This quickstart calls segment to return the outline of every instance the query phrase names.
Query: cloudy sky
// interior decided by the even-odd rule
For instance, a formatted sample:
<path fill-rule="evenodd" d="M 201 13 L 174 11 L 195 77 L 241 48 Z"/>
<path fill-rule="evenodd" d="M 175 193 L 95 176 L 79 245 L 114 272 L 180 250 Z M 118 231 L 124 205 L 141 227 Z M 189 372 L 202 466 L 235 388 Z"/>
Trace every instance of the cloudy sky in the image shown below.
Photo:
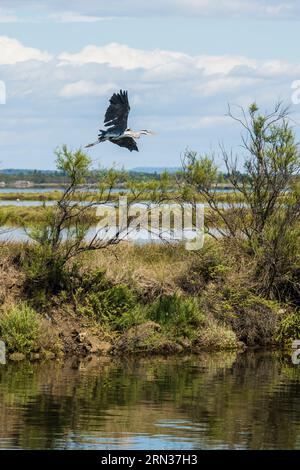
<path fill-rule="evenodd" d="M 299 29 L 300 15 L 300 2 L 295 0 L 125 0 L 58 0 L 0 0 L 0 81 L 5 82 L 7 95 L 6 104 L 0 104 L 0 168 L 55 168 L 53 150 L 64 142 L 74 149 L 96 139 L 110 95 L 120 88 L 128 90 L 131 104 L 129 127 L 150 129 L 156 132 L 156 136 L 146 137 L 139 141 L 140 153 L 131 153 L 108 142 L 88 150 L 96 165 L 110 166 L 114 163 L 129 168 L 137 166 L 174 166 L 179 164 L 182 152 L 187 147 L 203 152 L 217 151 L 220 141 L 238 152 L 240 129 L 226 116 L 227 104 L 246 106 L 255 100 L 264 109 L 269 109 L 276 100 L 281 99 L 290 104 L 296 132 L 300 131 L 300 104 L 291 104 L 292 83 L 300 79 Z"/>

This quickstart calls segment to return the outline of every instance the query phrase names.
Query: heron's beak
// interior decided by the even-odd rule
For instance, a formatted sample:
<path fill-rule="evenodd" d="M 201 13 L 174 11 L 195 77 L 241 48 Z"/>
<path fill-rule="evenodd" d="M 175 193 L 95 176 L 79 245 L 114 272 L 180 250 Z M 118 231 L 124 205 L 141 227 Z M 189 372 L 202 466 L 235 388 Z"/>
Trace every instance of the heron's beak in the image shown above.
<path fill-rule="evenodd" d="M 140 132 L 145 135 L 154 135 L 157 133 L 152 131 L 151 130 L 143 129 L 142 129 Z"/>

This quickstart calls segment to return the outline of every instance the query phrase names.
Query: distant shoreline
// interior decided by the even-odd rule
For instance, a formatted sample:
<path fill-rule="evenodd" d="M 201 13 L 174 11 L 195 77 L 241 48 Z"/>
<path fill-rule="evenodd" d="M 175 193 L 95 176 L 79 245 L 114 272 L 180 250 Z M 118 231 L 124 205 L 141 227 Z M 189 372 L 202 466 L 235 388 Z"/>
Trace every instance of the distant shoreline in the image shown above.
<path fill-rule="evenodd" d="M 66 182 L 66 184 L 58 183 L 39 183 L 41 184 L 34 183 L 30 184 L 32 185 L 24 186 L 17 186 L 13 184 L 9 184 L 0 187 L 0 191 L 1 193 L 1 189 L 19 189 L 50 188 L 64 188 L 68 186 Z M 233 185 L 229 183 L 220 183 L 216 185 L 217 190 L 218 189 L 222 189 L 227 190 L 233 189 Z M 82 185 L 82 188 L 86 188 L 87 186 L 93 188 L 97 188 L 97 183 L 93 183 L 86 185 Z M 114 188 L 117 189 L 121 189 L 121 190 L 125 188 L 124 184 L 120 183 Z"/>

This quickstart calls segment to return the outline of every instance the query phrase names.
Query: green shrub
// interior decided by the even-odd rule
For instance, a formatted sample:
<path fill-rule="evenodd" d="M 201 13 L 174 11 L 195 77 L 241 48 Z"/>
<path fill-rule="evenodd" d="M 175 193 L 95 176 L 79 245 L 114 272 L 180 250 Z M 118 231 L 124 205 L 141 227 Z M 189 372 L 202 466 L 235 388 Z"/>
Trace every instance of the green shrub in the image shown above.
<path fill-rule="evenodd" d="M 224 264 L 226 261 L 225 253 L 221 251 L 221 247 L 215 243 L 208 243 L 199 253 L 195 254 L 194 258 L 191 264 L 189 265 L 188 270 L 180 280 L 180 286 L 188 293 L 195 295 L 202 291 L 209 282 L 223 282 L 226 278 L 231 268 Z"/>
<path fill-rule="evenodd" d="M 122 284 L 114 285 L 105 277 L 105 273 L 101 270 L 92 273 L 88 273 L 83 276 L 81 284 L 74 292 L 73 297 L 75 303 L 76 309 L 79 314 L 86 315 L 97 320 L 97 321 L 108 322 L 112 324 L 117 323 L 120 317 L 134 308 L 136 304 L 136 299 L 134 294 L 126 285 Z"/>
<path fill-rule="evenodd" d="M 154 321 L 165 327 L 176 336 L 186 336 L 190 338 L 195 332 L 195 328 L 204 323 L 204 317 L 199 308 L 198 302 L 196 298 L 189 298 L 181 297 L 176 294 L 168 296 L 163 296 L 157 299 L 149 308 L 149 318 Z"/>
<path fill-rule="evenodd" d="M 195 343 L 200 349 L 207 350 L 217 350 L 236 349 L 238 346 L 238 341 L 235 333 L 228 327 L 219 324 L 214 321 L 210 321 L 204 328 L 200 329 L 197 339 Z"/>
<path fill-rule="evenodd" d="M 24 288 L 28 297 L 32 300 L 37 307 L 46 307 L 52 295 L 60 292 L 63 290 L 71 290 L 73 283 L 77 281 L 79 266 L 75 261 L 66 266 L 64 257 L 59 248 L 54 252 L 46 241 L 40 244 L 32 243 L 25 248 L 22 255 L 22 264 L 26 277 Z"/>
<path fill-rule="evenodd" d="M 27 354 L 38 349 L 39 333 L 39 320 L 36 312 L 26 304 L 21 304 L 10 309 L 0 320 L 0 332 L 1 338 L 5 343 L 9 352 L 18 352 Z"/>
<path fill-rule="evenodd" d="M 279 308 L 277 303 L 254 295 L 246 289 L 240 290 L 226 287 L 219 291 L 210 291 L 206 307 L 220 323 L 223 323 L 232 328 L 239 340 L 250 346 L 255 345 L 260 345 L 262 346 L 274 343 L 275 336 L 279 319 L 278 312 Z"/>
<path fill-rule="evenodd" d="M 279 324 L 276 339 L 276 341 L 281 344 L 288 344 L 294 340 L 300 339 L 300 312 L 299 311 L 288 314 Z"/>
<path fill-rule="evenodd" d="M 123 312 L 121 316 L 116 317 L 113 324 L 116 330 L 123 331 L 130 329 L 132 327 L 140 325 L 144 323 L 149 319 L 147 307 L 139 304 L 133 308 Z"/>

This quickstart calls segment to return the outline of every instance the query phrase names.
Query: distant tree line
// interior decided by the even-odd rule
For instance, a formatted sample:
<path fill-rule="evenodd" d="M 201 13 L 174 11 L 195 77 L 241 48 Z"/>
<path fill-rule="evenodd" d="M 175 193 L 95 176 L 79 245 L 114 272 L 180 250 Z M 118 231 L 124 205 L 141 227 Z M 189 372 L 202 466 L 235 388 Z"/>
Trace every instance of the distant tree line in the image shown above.
<path fill-rule="evenodd" d="M 13 184 L 17 181 L 23 180 L 28 181 L 36 185 L 50 184 L 65 185 L 69 184 L 70 180 L 69 175 L 61 171 L 51 170 L 7 169 L 9 170 L 0 170 L 0 182 L 4 182 L 6 185 Z M 162 179 L 165 172 L 160 172 L 156 171 L 152 172 L 134 171 L 129 171 L 123 170 L 117 173 L 119 174 L 116 184 L 122 187 L 130 180 L 133 182 L 142 182 L 159 181 Z M 95 184 L 106 178 L 109 170 L 105 169 L 99 170 L 92 170 L 88 173 L 86 181 L 89 184 Z M 229 174 L 225 173 L 219 172 L 217 176 L 217 180 L 218 184 L 230 184 Z M 176 172 L 169 172 L 167 170 L 171 185 L 176 179 Z M 246 176 L 241 173 L 238 176 L 241 182 Z"/>

